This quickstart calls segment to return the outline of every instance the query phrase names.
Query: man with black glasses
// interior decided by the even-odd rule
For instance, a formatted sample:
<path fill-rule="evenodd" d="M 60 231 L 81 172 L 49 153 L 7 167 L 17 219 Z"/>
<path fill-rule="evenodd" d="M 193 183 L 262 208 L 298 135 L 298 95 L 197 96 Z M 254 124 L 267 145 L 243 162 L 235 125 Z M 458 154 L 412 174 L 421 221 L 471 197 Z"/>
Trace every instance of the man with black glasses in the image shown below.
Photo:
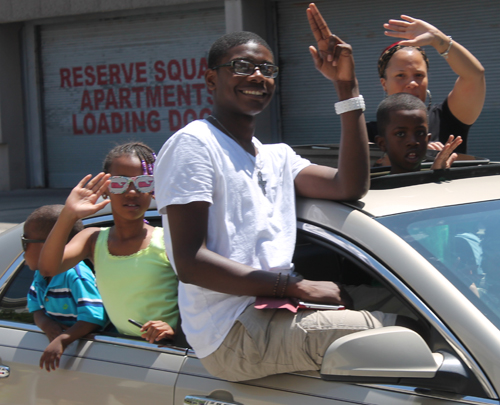
<path fill-rule="evenodd" d="M 324 352 L 331 342 L 344 335 L 365 329 L 393 325 L 397 316 L 365 311 L 322 311 L 302 310 L 295 314 L 285 309 L 255 309 L 255 297 L 269 297 L 274 299 L 295 298 L 311 302 L 351 306 L 351 300 L 336 283 L 305 280 L 293 275 L 290 269 L 296 234 L 295 195 L 336 200 L 356 200 L 367 192 L 369 184 L 369 155 L 365 121 L 363 116 L 364 104 L 355 75 L 351 47 L 329 31 L 315 6 L 311 5 L 307 14 L 319 48 L 309 48 L 316 67 L 333 84 L 340 100 L 335 106 L 337 114 L 341 114 L 342 134 L 338 169 L 315 165 L 297 155 L 286 144 L 262 145 L 254 135 L 256 115 L 266 108 L 273 96 L 278 69 L 269 45 L 257 35 L 247 32 L 230 33 L 220 38 L 211 47 L 205 77 L 207 86 L 213 93 L 213 114 L 206 119 L 192 122 L 169 139 L 160 151 L 155 169 L 156 198 L 164 223 L 167 254 L 179 275 L 179 302 L 185 335 L 208 371 L 221 378 L 234 381 L 253 379 L 276 373 L 319 369 Z"/>

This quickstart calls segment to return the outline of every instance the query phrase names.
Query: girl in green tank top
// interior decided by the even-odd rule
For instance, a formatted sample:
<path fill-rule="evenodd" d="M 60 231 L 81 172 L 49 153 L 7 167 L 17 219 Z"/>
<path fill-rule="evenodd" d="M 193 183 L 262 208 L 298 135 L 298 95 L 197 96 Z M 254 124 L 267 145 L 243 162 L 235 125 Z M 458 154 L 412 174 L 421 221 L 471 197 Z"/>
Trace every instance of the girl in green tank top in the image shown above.
<path fill-rule="evenodd" d="M 83 178 L 70 194 L 55 226 L 46 241 L 40 256 L 39 267 L 42 276 L 53 276 L 71 268 L 83 259 L 89 258 L 94 264 L 98 288 L 111 321 L 120 333 L 142 337 L 151 343 L 164 339 L 170 339 L 174 336 L 179 314 L 177 303 L 177 278 L 165 253 L 162 228 L 150 226 L 144 218 L 154 193 L 153 167 L 156 157 L 152 149 L 141 143 L 136 142 L 120 145 L 112 149 L 105 158 L 103 171 L 93 178 L 90 174 Z M 70 231 L 75 221 L 97 212 L 110 202 L 115 225 L 109 228 L 87 228 L 65 245 Z M 128 322 L 130 318 L 140 323 L 142 328 Z M 98 202 L 100 195 L 105 200 Z"/>

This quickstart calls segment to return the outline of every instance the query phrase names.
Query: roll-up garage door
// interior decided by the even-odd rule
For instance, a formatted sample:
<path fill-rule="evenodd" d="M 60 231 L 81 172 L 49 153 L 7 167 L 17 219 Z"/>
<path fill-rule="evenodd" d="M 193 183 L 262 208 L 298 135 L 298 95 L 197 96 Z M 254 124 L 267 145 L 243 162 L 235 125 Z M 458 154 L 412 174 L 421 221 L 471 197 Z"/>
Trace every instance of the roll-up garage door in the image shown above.
<path fill-rule="evenodd" d="M 470 154 L 500 160 L 500 135 L 497 125 L 500 114 L 500 50 L 497 39 L 500 35 L 498 20 L 500 13 L 500 2 L 486 0 L 468 1 L 443 0 L 438 2 L 426 0 L 409 3 L 384 0 L 375 2 L 367 0 L 337 1 L 316 1 L 332 32 L 352 45 L 356 64 L 356 70 L 361 92 L 367 105 L 366 120 L 375 120 L 377 106 L 384 96 L 377 72 L 377 61 L 382 50 L 396 40 L 384 35 L 383 24 L 391 18 L 400 18 L 401 13 L 428 21 L 471 51 L 486 68 L 487 94 L 483 112 L 470 131 L 468 149 Z M 278 35 L 280 58 L 281 104 L 283 140 L 290 144 L 333 143 L 340 140 L 340 122 L 334 111 L 334 104 L 337 100 L 333 86 L 315 69 L 307 47 L 315 44 L 306 17 L 306 3 L 295 1 L 278 1 Z M 453 87 L 457 77 L 443 58 L 431 47 L 425 47 L 430 61 L 429 84 L 433 102 L 442 102 Z"/>
<path fill-rule="evenodd" d="M 160 14 L 116 18 L 46 25 L 41 27 L 40 33 L 43 88 L 43 113 L 49 187 L 73 187 L 86 173 L 99 173 L 104 156 L 114 145 L 131 140 L 140 140 L 158 150 L 169 136 L 188 122 L 210 113 L 211 100 L 204 83 L 204 74 L 208 50 L 213 41 L 225 32 L 224 8 L 213 8 L 186 12 L 178 11 Z"/>

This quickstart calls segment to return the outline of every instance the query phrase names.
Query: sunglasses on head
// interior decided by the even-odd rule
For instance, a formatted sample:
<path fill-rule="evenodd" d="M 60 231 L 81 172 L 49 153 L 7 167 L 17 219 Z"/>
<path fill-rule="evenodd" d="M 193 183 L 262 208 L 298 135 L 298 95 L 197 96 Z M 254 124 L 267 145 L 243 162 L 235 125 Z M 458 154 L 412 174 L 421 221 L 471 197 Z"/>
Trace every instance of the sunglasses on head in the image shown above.
<path fill-rule="evenodd" d="M 143 193 L 149 193 L 154 191 L 154 180 L 153 175 L 142 175 L 133 177 L 119 176 L 113 176 L 109 178 L 110 182 L 108 189 L 110 193 L 116 194 L 120 194 L 125 192 L 128 188 L 130 183 L 133 183 L 137 191 Z"/>
<path fill-rule="evenodd" d="M 21 239 L 23 251 L 27 251 L 26 250 L 29 243 L 45 243 L 45 240 L 28 239 L 23 236 L 22 234 Z"/>

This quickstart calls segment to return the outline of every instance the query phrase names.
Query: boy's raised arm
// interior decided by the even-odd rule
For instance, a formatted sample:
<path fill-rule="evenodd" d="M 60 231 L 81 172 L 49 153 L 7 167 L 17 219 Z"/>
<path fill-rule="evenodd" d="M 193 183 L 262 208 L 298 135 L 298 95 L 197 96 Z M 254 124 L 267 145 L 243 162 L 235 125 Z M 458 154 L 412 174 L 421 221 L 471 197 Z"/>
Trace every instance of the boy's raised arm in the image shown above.
<path fill-rule="evenodd" d="M 91 175 L 88 175 L 80 181 L 67 198 L 65 205 L 57 221 L 49 235 L 40 254 L 38 265 L 40 273 L 44 276 L 53 276 L 61 273 L 71 268 L 90 255 L 91 251 L 90 240 L 91 242 L 91 235 L 96 231 L 88 228 L 78 234 L 67 244 L 70 232 L 75 222 L 80 219 L 97 212 L 110 202 L 106 200 L 96 204 L 97 200 L 107 189 L 109 176 L 108 174 L 101 173 L 91 179 Z"/>
<path fill-rule="evenodd" d="M 340 114 L 341 122 L 341 137 L 339 155 L 338 170 L 322 166 L 309 166 L 302 170 L 295 180 L 296 189 L 299 194 L 308 197 L 341 200 L 351 200 L 361 198 L 369 189 L 369 158 L 368 139 L 365 120 L 362 109 L 357 109 Z M 358 82 L 355 73 L 351 46 L 332 34 L 316 6 L 312 2 L 307 10 L 308 19 L 313 33 L 317 42 L 317 49 L 311 46 L 310 50 L 316 69 L 334 84 L 339 101 L 351 99 L 359 96 Z"/>

